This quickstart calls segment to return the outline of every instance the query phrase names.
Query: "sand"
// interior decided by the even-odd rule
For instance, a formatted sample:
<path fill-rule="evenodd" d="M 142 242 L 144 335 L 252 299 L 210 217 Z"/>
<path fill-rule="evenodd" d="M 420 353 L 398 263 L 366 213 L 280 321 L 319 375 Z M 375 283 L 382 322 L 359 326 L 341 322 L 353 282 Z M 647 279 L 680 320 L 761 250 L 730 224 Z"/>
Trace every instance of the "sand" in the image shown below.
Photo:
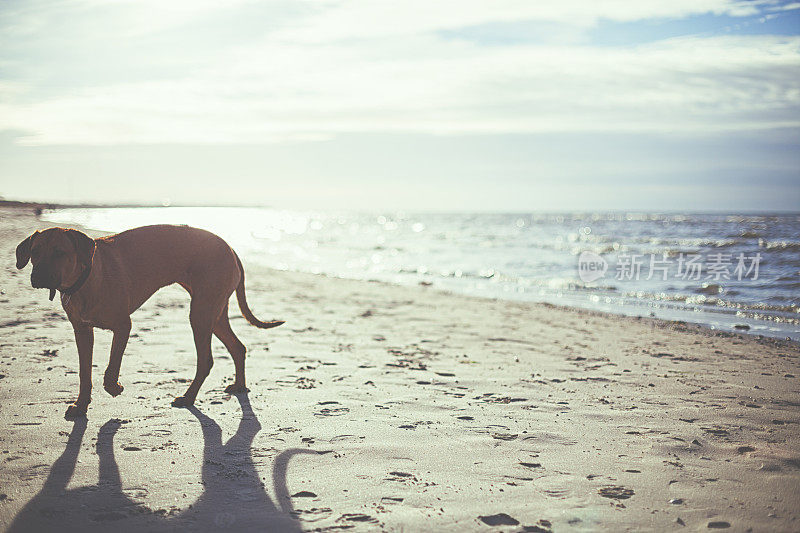
<path fill-rule="evenodd" d="M 729 531 L 800 531 L 800 349 L 796 343 L 713 331 L 687 324 L 615 316 L 560 307 L 459 296 L 426 287 L 405 287 L 270 270 L 246 263 L 249 303 L 259 318 L 287 320 L 285 325 L 267 332 L 248 325 L 231 302 L 232 325 L 249 350 L 247 366 L 250 394 L 232 397 L 222 391 L 233 375 L 233 361 L 215 339 L 215 364 L 192 410 L 169 406 L 194 375 L 195 358 L 188 320 L 188 296 L 177 287 L 163 289 L 133 315 L 133 333 L 122 366 L 123 395 L 112 399 L 100 386 L 111 340 L 110 332 L 96 333 L 94 393 L 87 420 L 66 421 L 62 414 L 78 392 L 77 357 L 72 332 L 59 303 L 29 286 L 29 271 L 16 271 L 12 254 L 17 243 L 42 224 L 27 210 L 0 210 L 0 251 L 3 255 L 0 318 L 0 526 L 11 531 L 375 531 L 694 531 L 725 527 Z"/>

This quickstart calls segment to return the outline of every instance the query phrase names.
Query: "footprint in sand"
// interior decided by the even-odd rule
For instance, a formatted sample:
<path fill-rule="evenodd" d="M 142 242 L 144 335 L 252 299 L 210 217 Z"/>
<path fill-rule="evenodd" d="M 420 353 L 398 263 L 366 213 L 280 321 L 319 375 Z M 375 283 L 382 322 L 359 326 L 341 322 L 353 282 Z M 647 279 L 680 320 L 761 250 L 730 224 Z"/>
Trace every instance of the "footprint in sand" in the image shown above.
<path fill-rule="evenodd" d="M 492 526 L 497 526 L 508 525 L 512 526 L 519 525 L 519 521 L 509 515 L 505 513 L 498 513 L 498 514 L 483 516 L 479 516 L 478 519 L 487 525 Z"/>
<path fill-rule="evenodd" d="M 708 523 L 707 527 L 710 529 L 726 529 L 731 527 L 731 524 L 725 521 L 713 521 Z"/>
<path fill-rule="evenodd" d="M 346 407 L 336 407 L 332 408 L 324 408 L 314 413 L 314 415 L 319 417 L 328 416 L 339 416 L 349 413 L 350 409 Z"/>
<path fill-rule="evenodd" d="M 564 499 L 568 497 L 570 493 L 568 489 L 560 489 L 557 488 L 553 489 L 546 489 L 542 491 L 545 495 L 551 498 Z"/>
<path fill-rule="evenodd" d="M 417 481 L 417 478 L 413 474 L 404 472 L 397 471 L 389 472 L 389 477 L 385 480 L 392 481 L 398 481 L 402 482 L 409 481 Z"/>
<path fill-rule="evenodd" d="M 122 493 L 127 497 L 132 500 L 143 500 L 148 497 L 149 493 L 149 489 L 142 487 L 132 487 L 128 488 L 123 488 Z"/>
<path fill-rule="evenodd" d="M 46 476 L 48 472 L 47 472 L 50 465 L 44 464 L 38 464 L 28 468 L 27 470 L 19 475 L 19 478 L 24 481 L 29 481 L 33 480 L 37 478 Z M 9 457 L 5 461 L 9 461 L 13 458 Z M 14 457 L 14 459 L 21 458 L 19 457 Z"/>
<path fill-rule="evenodd" d="M 356 438 L 356 435 L 346 434 L 342 434 L 344 435 L 338 435 L 333 437 L 328 441 L 331 442 L 331 443 L 349 439 Z"/>
<path fill-rule="evenodd" d="M 610 486 L 601 488 L 598 492 L 601 496 L 612 499 L 620 500 L 624 499 L 628 499 L 635 494 L 633 490 L 620 486 Z"/>
<path fill-rule="evenodd" d="M 336 521 L 343 522 L 360 522 L 376 524 L 379 523 L 377 519 L 368 515 L 359 513 L 347 513 L 340 516 Z"/>
<path fill-rule="evenodd" d="M 302 517 L 302 522 L 315 522 L 329 518 L 333 511 L 329 508 L 311 508 L 309 509 L 296 509 L 290 513 L 293 517 L 298 518 Z"/>
<path fill-rule="evenodd" d="M 552 533 L 551 527 L 552 525 L 550 521 L 544 519 L 540 519 L 536 525 L 530 526 L 523 526 L 523 531 L 537 533 Z"/>
<path fill-rule="evenodd" d="M 577 444 L 577 441 L 568 438 L 560 435 L 544 432 L 531 434 L 522 438 L 522 440 L 531 441 L 535 441 L 539 443 L 550 443 L 568 446 Z"/>

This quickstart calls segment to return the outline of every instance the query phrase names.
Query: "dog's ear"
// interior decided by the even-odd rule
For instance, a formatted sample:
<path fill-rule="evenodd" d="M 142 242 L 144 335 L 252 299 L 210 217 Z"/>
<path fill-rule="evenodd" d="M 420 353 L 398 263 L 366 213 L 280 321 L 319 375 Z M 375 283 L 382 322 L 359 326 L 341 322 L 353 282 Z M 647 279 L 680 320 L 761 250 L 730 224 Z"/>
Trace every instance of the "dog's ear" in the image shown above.
<path fill-rule="evenodd" d="M 75 248 L 77 256 L 77 260 L 87 266 L 91 265 L 95 247 L 95 241 L 85 234 L 79 231 L 72 229 L 67 229 L 66 232 L 73 244 Z"/>
<path fill-rule="evenodd" d="M 32 243 L 39 233 L 38 229 L 19 244 L 16 249 L 16 269 L 23 269 L 27 265 L 30 260 Z"/>

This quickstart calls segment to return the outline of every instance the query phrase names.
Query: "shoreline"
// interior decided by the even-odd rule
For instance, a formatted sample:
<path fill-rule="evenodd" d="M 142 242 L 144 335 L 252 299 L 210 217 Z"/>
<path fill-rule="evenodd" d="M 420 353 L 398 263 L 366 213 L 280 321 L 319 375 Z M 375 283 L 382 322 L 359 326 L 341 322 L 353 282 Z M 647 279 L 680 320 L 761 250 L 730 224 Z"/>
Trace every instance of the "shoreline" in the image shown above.
<path fill-rule="evenodd" d="M 722 331 L 750 336 L 771 338 L 800 343 L 800 329 L 795 325 L 783 323 L 776 319 L 758 318 L 758 310 L 745 310 L 755 316 L 738 316 L 738 312 L 728 307 L 721 308 L 700 306 L 682 307 L 668 301 L 635 298 L 625 293 L 616 294 L 588 293 L 581 291 L 546 291 L 542 288 L 539 293 L 529 292 L 523 297 L 513 292 L 506 293 L 500 292 L 483 294 L 475 288 L 467 289 L 451 288 L 437 284 L 431 286 L 424 282 L 377 279 L 356 276 L 350 277 L 335 274 L 286 269 L 286 271 L 312 275 L 322 275 L 330 278 L 370 282 L 379 282 L 404 287 L 423 287 L 430 290 L 437 290 L 447 294 L 457 294 L 483 299 L 553 305 L 576 311 L 594 311 L 615 316 L 635 318 L 650 318 L 682 324 L 696 324 L 713 332 Z M 53 224 L 61 224 L 99 235 L 111 234 L 111 232 L 86 227 L 78 223 L 58 223 Z M 152 208 L 165 206 L 123 205 L 110 206 L 90 205 L 83 208 Z M 278 271 L 285 271 L 261 263 L 260 268 Z M 72 208 L 72 206 L 59 206 L 58 209 Z M 591 296 L 598 298 L 597 302 L 591 301 Z M 47 226 L 47 222 L 40 220 L 43 226 Z M 266 205 L 258 208 L 272 209 Z M 194 207 L 190 206 L 169 206 L 174 207 Z M 198 207 L 216 207 L 212 206 L 193 206 Z"/>
<path fill-rule="evenodd" d="M 582 309 L 468 296 L 439 290 L 276 270 L 246 264 L 248 301 L 259 319 L 286 318 L 287 324 L 267 332 L 247 326 L 232 303 L 232 326 L 249 350 L 247 365 L 250 394 L 236 398 L 222 392 L 232 376 L 233 363 L 219 342 L 213 345 L 215 364 L 193 410 L 170 408 L 169 401 L 184 390 L 195 365 L 185 292 L 172 287 L 161 290 L 132 316 L 134 329 L 122 366 L 123 395 L 111 399 L 100 386 L 110 343 L 108 332 L 96 333 L 93 400 L 86 423 L 65 422 L 62 413 L 77 392 L 77 359 L 72 332 L 59 305 L 28 285 L 28 273 L 7 262 L 3 275 L 0 321 L 0 489 L 0 527 L 14 531 L 45 529 L 103 531 L 255 529 L 269 523 L 275 531 L 408 530 L 518 531 L 525 525 L 546 531 L 611 529 L 621 531 L 706 530 L 711 523 L 728 523 L 731 531 L 761 530 L 792 531 L 800 526 L 800 379 L 800 346 L 794 342 L 648 318 L 637 319 Z M 0 221 L 0 246 L 8 258 L 19 241 L 44 224 L 28 213 L 13 213 Z"/>

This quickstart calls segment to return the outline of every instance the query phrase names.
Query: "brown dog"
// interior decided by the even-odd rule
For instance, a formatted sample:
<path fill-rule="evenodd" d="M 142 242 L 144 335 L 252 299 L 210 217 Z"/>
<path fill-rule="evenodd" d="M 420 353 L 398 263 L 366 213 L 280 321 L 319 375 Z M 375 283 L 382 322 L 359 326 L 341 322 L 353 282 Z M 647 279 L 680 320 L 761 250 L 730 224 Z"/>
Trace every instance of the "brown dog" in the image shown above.
<path fill-rule="evenodd" d="M 31 285 L 35 288 L 49 288 L 51 301 L 57 289 L 61 292 L 61 302 L 74 329 L 79 358 L 80 386 L 78 398 L 66 411 L 67 418 L 84 415 L 91 400 L 92 357 L 95 327 L 111 330 L 113 334 L 110 358 L 104 377 L 104 389 L 114 397 L 124 390 L 118 382 L 121 363 L 131 328 L 130 315 L 160 288 L 177 282 L 191 295 L 190 318 L 197 354 L 197 366 L 195 378 L 184 395 L 176 398 L 171 404 L 180 407 L 192 405 L 213 364 L 211 349 L 212 333 L 220 339 L 232 356 L 235 367 L 235 382 L 225 389 L 229 393 L 245 392 L 245 347 L 231 329 L 228 317 L 228 301 L 234 289 L 243 315 L 251 324 L 264 329 L 282 325 L 282 321 L 262 322 L 251 313 L 245 297 L 244 270 L 238 257 L 227 243 L 212 233 L 188 226 L 155 225 L 137 228 L 95 240 L 74 229 L 52 228 L 35 232 L 19 244 L 16 250 L 16 265 L 19 270 L 32 261 Z"/>

